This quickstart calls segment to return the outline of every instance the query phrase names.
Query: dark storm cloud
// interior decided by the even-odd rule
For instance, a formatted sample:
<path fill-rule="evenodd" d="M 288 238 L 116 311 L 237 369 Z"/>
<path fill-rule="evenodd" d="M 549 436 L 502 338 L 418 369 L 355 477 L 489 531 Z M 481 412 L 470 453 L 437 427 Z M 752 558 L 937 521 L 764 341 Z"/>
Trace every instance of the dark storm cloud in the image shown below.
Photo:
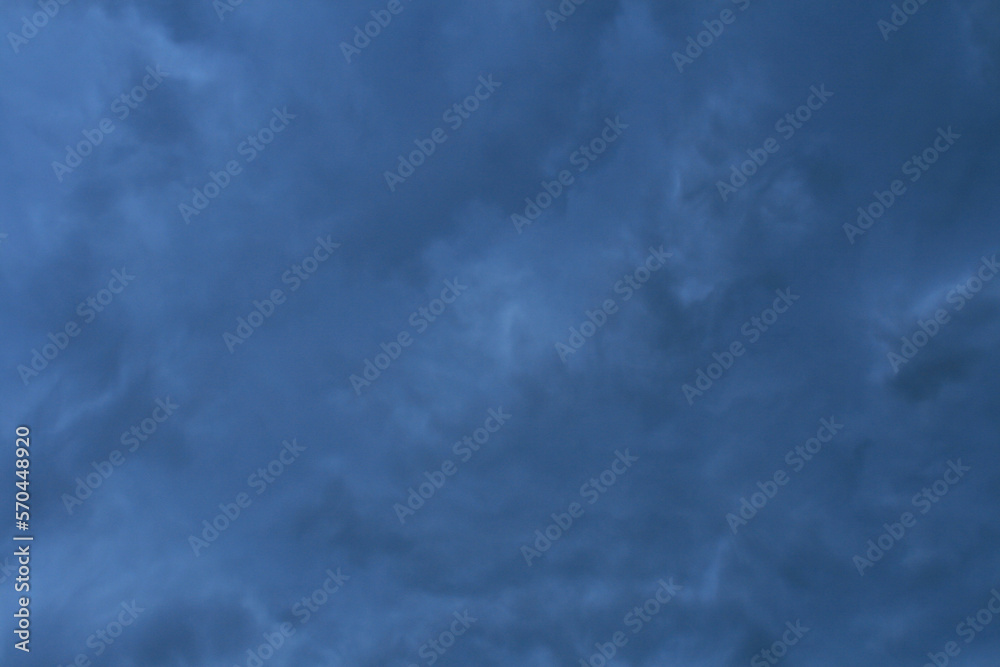
<path fill-rule="evenodd" d="M 582 3 L 553 30 L 545 14 L 560 3 L 524 1 L 455 7 L 408 0 L 348 63 L 341 46 L 390 2 L 242 3 L 223 13 L 204 2 L 68 3 L 18 51 L 3 47 L 5 224 L 2 244 L 5 432 L 27 422 L 33 432 L 35 664 L 70 664 L 80 652 L 107 665 L 245 665 L 259 654 L 271 665 L 426 665 L 464 611 L 476 619 L 440 657 L 441 664 L 579 665 L 622 630 L 617 664 L 745 665 L 799 619 L 809 630 L 783 660 L 786 665 L 918 664 L 956 638 L 955 625 L 988 601 L 996 546 L 995 362 L 996 284 L 989 282 L 959 310 L 947 296 L 996 251 L 997 10 L 987 2 L 927 3 L 885 41 L 878 27 L 892 3 L 777 5 L 750 0 L 670 5 L 639 0 Z M 862 577 L 852 560 L 907 510 L 917 523 Z M 952 318 L 897 374 L 887 356 L 942 307 Z M 61 182 L 52 167 L 105 118 L 116 126 Z M 133 600 L 146 610 L 98 657 L 87 641 Z M 913 500 L 959 458 L 972 469 L 924 514 Z M 439 128 L 448 136 L 393 192 L 384 177 Z M 734 535 L 727 518 L 781 470 L 789 479 Z M 18 369 L 74 321 L 81 331 L 25 385 Z M 771 138 L 781 147 L 724 201 L 717 187 Z M 576 501 L 584 513 L 528 565 L 523 550 Z M 122 120 L 111 105 L 158 64 L 168 75 Z M 618 307 L 564 363 L 556 350 L 609 298 Z M 690 405 L 682 389 L 739 342 L 745 350 Z M 904 165 L 932 145 L 940 127 L 961 137 L 913 182 Z M 736 17 L 679 73 L 675 57 L 725 10 Z M 815 436 L 822 418 L 844 427 L 797 471 L 785 456 Z M 907 190 L 860 235 L 844 232 L 898 178 Z M 682 588 L 634 633 L 627 614 L 654 596 L 662 578 Z M 116 269 L 136 277 L 89 321 L 77 308 L 105 288 Z M 778 124 L 821 85 L 833 93 L 790 137 Z M 574 176 L 528 226 L 512 223 L 564 169 Z M 132 451 L 124 441 L 168 397 L 180 406 Z M 982 664 L 997 651 L 996 632 L 988 626 L 961 650 L 966 664 Z M 466 459 L 459 444 L 501 408 L 512 416 Z M 456 128 L 446 114 L 480 87 L 480 76 L 500 83 Z M 659 247 L 671 255 L 638 289 L 616 290 Z M 0 24 L 15 32 L 38 7 L 23 1 L 3 11 Z M 606 151 L 579 161 L 608 122 L 625 126 Z M 468 286 L 432 320 L 426 314 L 447 280 Z M 610 486 L 599 484 L 620 449 L 639 459 Z M 265 147 L 249 149 L 277 111 L 293 116 Z M 193 205 L 213 178 L 220 191 L 187 224 L 179 204 Z M 422 484 L 434 492 L 401 523 L 398 510 Z M 349 380 L 377 361 L 385 367 L 358 392 Z M 766 312 L 787 289 L 798 298 L 772 322 Z M 341 246 L 309 271 L 320 238 Z M 281 443 L 293 440 L 304 449 L 290 462 Z M 125 462 L 101 475 L 116 448 Z M 348 577 L 330 593 L 328 570 Z M 25 659 L 7 642 L 5 660 Z"/>

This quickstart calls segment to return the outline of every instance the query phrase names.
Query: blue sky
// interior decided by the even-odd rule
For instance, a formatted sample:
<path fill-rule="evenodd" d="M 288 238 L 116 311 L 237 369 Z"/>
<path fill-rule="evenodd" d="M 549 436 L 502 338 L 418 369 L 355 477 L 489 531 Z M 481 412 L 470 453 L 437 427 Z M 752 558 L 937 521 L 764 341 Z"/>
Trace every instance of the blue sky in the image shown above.
<path fill-rule="evenodd" d="M 11 445 L 18 424 L 32 427 L 32 654 L 0 645 L 3 664 L 171 667 L 490 665 L 762 665 L 923 665 L 951 647 L 954 665 L 994 665 L 1000 628 L 982 622 L 998 580 L 997 336 L 1000 324 L 996 255 L 1000 10 L 987 0 L 809 3 L 507 0 L 495 3 L 177 1 L 16 2 L 0 10 L 3 216 L 0 230 L 3 431 Z M 3 569 L 6 609 L 15 610 L 13 578 Z M 13 506 L 14 453 L 2 461 Z"/>

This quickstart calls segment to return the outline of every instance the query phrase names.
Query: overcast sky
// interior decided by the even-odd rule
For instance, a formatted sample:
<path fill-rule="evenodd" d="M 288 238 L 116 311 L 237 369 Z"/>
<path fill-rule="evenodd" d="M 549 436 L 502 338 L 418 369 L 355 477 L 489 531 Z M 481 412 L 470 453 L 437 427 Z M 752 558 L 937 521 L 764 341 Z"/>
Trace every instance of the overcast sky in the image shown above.
<path fill-rule="evenodd" d="M 941 2 L 818 2 L 602 0 L 477 2 L 386 1 L 76 0 L 65 4 L 11 0 L 0 11 L 0 149 L 0 238 L 4 507 L 14 508 L 14 428 L 31 426 L 31 655 L 15 649 L 10 615 L 0 650 L 3 664 L 169 667 L 597 666 L 730 665 L 851 666 L 924 665 L 951 644 L 952 664 L 987 667 L 1000 652 L 1000 623 L 969 625 L 999 587 L 997 410 L 1000 318 L 998 211 L 1000 8 L 988 0 Z M 15 611 L 14 575 L 2 570 L 5 614 Z"/>

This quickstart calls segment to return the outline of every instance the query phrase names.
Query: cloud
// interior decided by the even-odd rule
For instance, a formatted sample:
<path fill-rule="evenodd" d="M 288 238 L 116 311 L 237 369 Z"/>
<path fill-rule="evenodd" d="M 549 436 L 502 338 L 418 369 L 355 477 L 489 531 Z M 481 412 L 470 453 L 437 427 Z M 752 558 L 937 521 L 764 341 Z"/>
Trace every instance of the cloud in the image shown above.
<path fill-rule="evenodd" d="M 1000 17 L 991 3 L 926 4 L 886 42 L 876 24 L 892 7 L 858 2 L 783 7 L 754 2 L 670 5 L 642 0 L 583 3 L 552 31 L 545 14 L 557 1 L 447 7 L 409 1 L 348 64 L 339 45 L 390 3 L 312 1 L 291 7 L 244 2 L 220 19 L 211 2 L 68 3 L 17 53 L 5 46 L 3 202 L 1 245 L 4 431 L 32 427 L 33 660 L 69 665 L 80 652 L 107 665 L 241 665 L 287 622 L 294 630 L 265 662 L 271 666 L 420 664 L 557 665 L 587 660 L 667 578 L 684 588 L 615 654 L 623 666 L 740 664 L 773 644 L 796 619 L 811 629 L 785 658 L 788 664 L 885 665 L 943 650 L 959 622 L 988 598 L 996 549 L 995 362 L 996 297 L 991 283 L 896 374 L 885 356 L 995 249 L 996 46 L 989 29 Z M 851 559 L 957 456 L 974 468 L 874 569 L 859 577 Z M 734 536 L 726 520 L 832 414 L 846 429 Z M 933 139 L 941 126 L 963 136 L 853 245 L 842 231 Z M 64 501 L 168 395 L 181 407 L 69 514 Z M 576 501 L 586 512 L 529 567 L 519 550 Z M 459 469 L 402 525 L 393 507 L 450 459 Z M 681 390 L 736 341 L 747 349 L 693 406 Z M 609 298 L 619 309 L 563 364 L 555 347 Z M 589 505 L 580 490 L 627 447 L 641 461 Z M 499 406 L 514 416 L 467 462 L 453 448 Z M 680 73 L 672 57 L 726 8 L 737 17 Z M 147 610 L 99 655 L 86 643 L 132 599 Z M 384 176 L 439 127 L 448 136 L 393 192 Z M 230 353 L 223 337 L 278 288 L 286 300 Z M 52 168 L 105 117 L 116 126 L 61 182 Z M 252 500 L 198 557 L 188 542 L 243 492 Z M 773 136 L 781 146 L 724 202 L 717 186 Z M 574 179 L 520 234 L 510 220 L 564 171 Z M 822 84 L 835 94 L 788 138 L 775 125 Z M 403 332 L 413 339 L 359 395 L 349 381 Z M 627 299 L 614 287 L 660 245 L 672 257 Z M 241 169 L 187 225 L 180 212 L 231 160 Z M 79 309 L 124 267 L 136 279 L 88 322 Z M 753 341 L 745 327 L 785 288 L 801 298 Z M 170 73 L 122 120 L 111 105 L 140 83 L 151 65 Z M 342 245 L 294 288 L 285 275 L 312 253 L 319 236 Z M 489 76 L 502 83 L 455 128 L 446 116 Z M 338 567 L 351 578 L 303 621 L 296 612 Z M 629 126 L 594 160 L 579 158 L 611 117 Z M 970 665 L 997 653 L 989 628 L 961 651 Z M 295 118 L 260 149 L 246 147 L 285 107 Z M 293 437 L 307 449 L 277 476 L 267 469 Z M 0 15 L 10 32 L 39 8 L 22 1 Z M 445 648 L 454 614 L 468 610 L 478 620 Z M 73 321 L 81 330 L 50 360 L 42 352 Z M 431 318 L 446 280 L 469 288 Z M 30 367 L 36 350 L 47 363 L 24 385 L 18 366 Z"/>

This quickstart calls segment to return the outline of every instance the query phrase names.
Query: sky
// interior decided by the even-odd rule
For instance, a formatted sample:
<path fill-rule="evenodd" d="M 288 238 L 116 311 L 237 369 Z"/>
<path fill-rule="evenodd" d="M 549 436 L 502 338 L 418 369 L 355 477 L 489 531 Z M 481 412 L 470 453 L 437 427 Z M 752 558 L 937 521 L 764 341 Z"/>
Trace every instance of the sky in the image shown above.
<path fill-rule="evenodd" d="M 661 666 L 993 666 L 1000 651 L 1000 572 L 998 415 L 1000 307 L 997 164 L 1000 157 L 1000 8 L 989 0 L 768 3 L 758 0 L 507 0 L 469 4 L 406 0 L 262 2 L 227 0 L 11 0 L 0 9 L 0 149 L 0 281 L 4 506 L 15 510 L 17 457 L 29 460 L 29 527 L 10 527 L 0 560 L 5 665 L 143 667 Z M 15 613 L 30 594 L 30 653 L 18 648 Z M 17 592 L 17 549 L 30 543 L 29 591 Z M 16 454 L 20 426 L 30 430 L 30 454 Z"/>

